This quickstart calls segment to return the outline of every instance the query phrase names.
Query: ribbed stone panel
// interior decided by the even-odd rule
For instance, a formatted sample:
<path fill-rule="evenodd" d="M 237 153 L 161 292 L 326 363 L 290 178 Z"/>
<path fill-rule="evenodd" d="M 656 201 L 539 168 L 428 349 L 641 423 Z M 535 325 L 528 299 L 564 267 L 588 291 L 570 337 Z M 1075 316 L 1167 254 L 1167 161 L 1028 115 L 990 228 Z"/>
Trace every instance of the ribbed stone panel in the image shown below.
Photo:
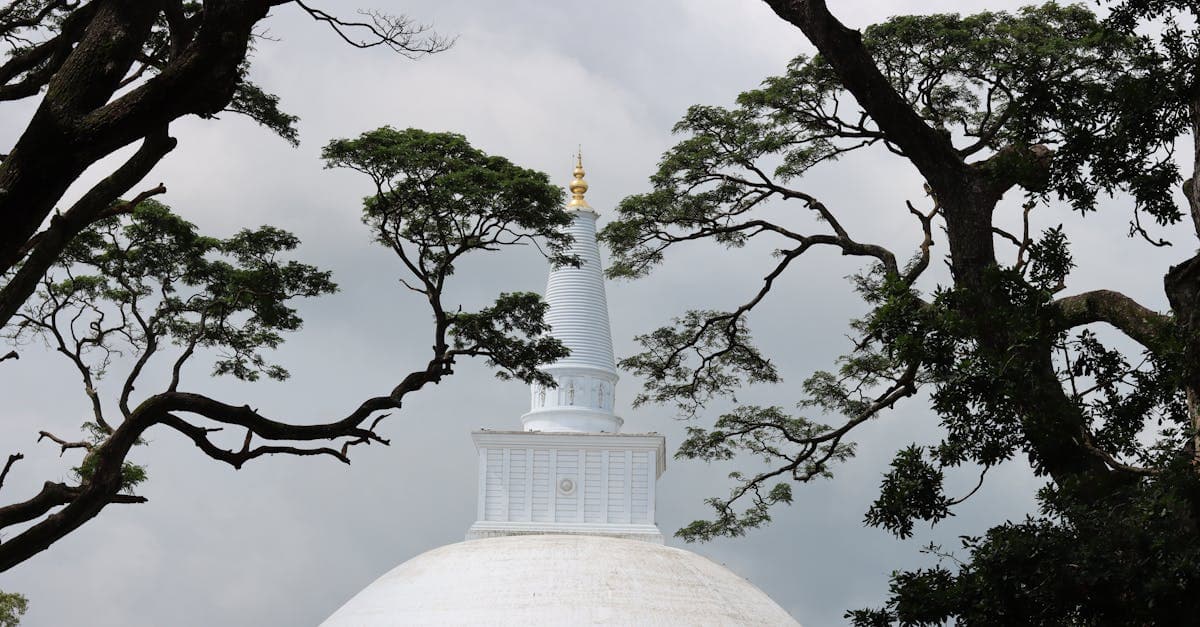
<path fill-rule="evenodd" d="M 596 214 L 589 209 L 573 210 L 573 220 L 568 230 L 574 239 L 570 251 L 582 261 L 579 267 L 562 267 L 551 270 L 545 297 L 549 307 L 546 318 L 553 336 L 563 342 L 571 354 L 565 359 L 543 367 L 555 380 L 557 386 L 549 389 L 535 383 L 531 389 L 531 411 L 521 418 L 526 431 L 583 432 L 618 432 L 623 421 L 613 413 L 616 383 L 618 379 L 613 352 L 603 273 L 596 236 Z"/>
<path fill-rule="evenodd" d="M 569 357 L 552 365 L 551 368 L 575 367 L 596 368 L 616 375 L 603 273 L 596 236 L 596 214 L 590 211 L 575 211 L 569 232 L 574 239 L 571 249 L 572 254 L 579 257 L 583 263 L 579 268 L 567 266 L 555 269 L 550 274 L 545 297 L 550 306 L 546 319 L 552 328 L 552 334 L 572 350 Z"/>

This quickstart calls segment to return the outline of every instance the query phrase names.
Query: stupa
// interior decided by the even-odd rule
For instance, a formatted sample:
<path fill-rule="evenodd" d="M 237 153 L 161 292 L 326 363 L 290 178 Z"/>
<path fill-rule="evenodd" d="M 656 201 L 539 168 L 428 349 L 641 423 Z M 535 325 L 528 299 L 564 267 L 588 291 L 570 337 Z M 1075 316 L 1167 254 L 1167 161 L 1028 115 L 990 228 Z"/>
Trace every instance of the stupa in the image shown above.
<path fill-rule="evenodd" d="M 480 430 L 472 433 L 479 462 L 477 516 L 462 542 L 434 549 L 399 565 L 366 587 L 321 624 L 325 627 L 365 627 L 413 625 L 797 625 L 796 621 L 759 589 L 721 565 L 689 551 L 665 546 L 655 518 L 656 482 L 665 469 L 665 438 L 657 433 L 622 433 L 623 420 L 614 413 L 617 380 L 602 267 L 596 236 L 597 213 L 584 198 L 588 189 L 581 156 L 577 156 L 568 209 L 573 215 L 569 231 L 573 238 L 571 253 L 582 260 L 582 265 L 552 268 L 545 296 L 551 333 L 571 350 L 567 358 L 543 367 L 556 383 L 554 387 L 531 385 L 531 410 L 522 417 L 522 430 Z"/>

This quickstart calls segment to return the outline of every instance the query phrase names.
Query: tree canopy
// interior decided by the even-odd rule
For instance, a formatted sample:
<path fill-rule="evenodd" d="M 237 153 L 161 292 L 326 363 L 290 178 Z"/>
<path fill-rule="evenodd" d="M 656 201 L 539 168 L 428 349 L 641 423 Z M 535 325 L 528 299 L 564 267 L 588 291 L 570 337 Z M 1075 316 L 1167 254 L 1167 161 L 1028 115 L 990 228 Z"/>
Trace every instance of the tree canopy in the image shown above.
<path fill-rule="evenodd" d="M 544 336 L 543 304 L 532 294 L 502 294 L 493 306 L 472 313 L 445 307 L 442 290 L 456 258 L 478 250 L 493 251 L 546 234 L 565 219 L 546 177 L 475 150 L 460 136 L 404 131 L 383 139 L 377 148 L 391 152 L 394 162 L 377 171 L 376 185 L 407 178 L 395 167 L 424 160 L 424 184 L 437 186 L 454 170 L 453 190 L 434 198 L 400 197 L 377 191 L 366 212 L 395 228 L 388 243 L 406 263 L 409 251 L 418 262 L 400 269 L 420 284 L 435 321 L 433 355 L 391 390 L 361 403 L 345 417 L 318 425 L 270 419 L 246 403 L 230 404 L 186 389 L 187 363 L 209 360 L 213 373 L 249 381 L 287 378 L 287 369 L 269 359 L 270 351 L 303 324 L 293 301 L 335 292 L 330 273 L 285 257 L 300 243 L 291 233 L 269 226 L 245 229 L 228 239 L 208 237 L 155 198 L 167 192 L 163 183 L 132 192 L 177 143 L 170 126 L 185 115 L 213 119 L 223 111 L 247 116 L 294 145 L 298 144 L 297 119 L 251 79 L 251 55 L 271 10 L 289 6 L 326 26 L 352 48 L 382 47 L 411 59 L 447 49 L 454 41 L 407 17 L 367 11 L 350 21 L 301 0 L 196 1 L 170 0 L 13 0 L 0 9 L 0 102 L 40 99 L 13 146 L 0 155 L 0 332 L 20 349 L 35 339 L 64 356 L 78 373 L 92 413 L 79 440 L 29 426 L 33 434 L 79 456 L 68 481 L 47 481 L 33 497 L 0 506 L 0 570 L 7 570 L 43 550 L 98 514 L 109 503 L 143 503 L 135 488 L 148 477 L 147 469 L 130 459 L 148 429 L 169 429 L 192 441 L 204 455 L 237 467 L 262 456 L 279 454 L 328 456 L 347 462 L 351 445 L 388 442 L 375 431 L 386 411 L 398 409 L 404 396 L 448 375 L 459 357 L 483 356 L 503 375 L 536 379 L 535 365 L 562 354 L 562 346 Z M 103 160 L 134 144 L 139 146 L 82 193 L 67 192 L 86 171 L 108 166 Z M 25 606 L 23 596 L 5 595 L 3 621 L 15 622 Z M 0 488 L 26 454 L 12 452 L 0 471 Z M 18 349 L 0 355 L 4 368 L 21 368 Z M 550 237 L 548 256 L 562 262 L 561 238 Z M 360 156 L 345 154 L 337 165 L 351 165 Z M 452 227 L 476 226 L 470 234 Z M 454 154 L 436 152 L 453 144 Z"/>
<path fill-rule="evenodd" d="M 767 460 L 768 470 L 734 476 L 730 495 L 709 499 L 714 515 L 678 531 L 688 541 L 740 534 L 770 521 L 771 508 L 794 500 L 793 484 L 836 475 L 837 464 L 854 454 L 853 434 L 897 404 L 925 399 L 941 425 L 941 441 L 900 447 L 864 522 L 908 538 L 916 521 L 938 522 L 970 495 L 952 497 L 943 488 L 946 470 L 963 467 L 977 471 L 980 485 L 995 465 L 1023 458 L 1044 481 L 1037 513 L 963 539 L 961 556 L 933 547 L 944 563 L 931 569 L 896 573 L 884 607 L 847 612 L 855 624 L 1152 624 L 1196 613 L 1200 576 L 1195 533 L 1200 522 L 1200 480 L 1196 441 L 1200 415 L 1200 256 L 1185 254 L 1162 278 L 1170 311 L 1155 312 L 1118 291 L 1104 289 L 1066 295 L 1075 261 L 1062 225 L 1035 228 L 1046 206 L 1065 206 L 1088 215 L 1110 194 L 1128 207 L 1131 235 L 1157 247 L 1169 245 L 1154 230 L 1190 218 L 1200 238 L 1200 205 L 1190 179 L 1181 186 L 1177 142 L 1198 129 L 1197 36 L 1186 24 L 1197 17 L 1190 3 L 1122 2 L 1103 18 L 1084 6 L 1049 3 L 1008 12 L 896 17 L 858 32 L 842 25 L 821 0 L 767 1 L 775 13 L 802 30 L 819 54 L 800 57 L 729 107 L 694 105 L 674 129 L 683 139 L 665 153 L 648 192 L 626 198 L 601 235 L 615 253 L 610 276 L 636 278 L 650 273 L 675 246 L 700 240 L 731 248 L 766 241 L 778 258 L 743 304 L 730 311 L 695 310 L 640 338 L 644 351 L 622 362 L 648 382 L 637 402 L 674 403 L 685 418 L 700 417 L 715 398 L 732 396 L 746 384 L 779 382 L 779 373 L 749 331 L 749 317 L 810 249 L 827 248 L 865 260 L 851 284 L 871 310 L 850 325 L 857 337 L 835 368 L 804 380 L 797 409 L 743 405 L 690 430 L 678 456 L 712 461 L 747 454 Z M 805 191 L 806 176 L 837 171 L 837 158 L 861 150 L 880 150 L 911 165 L 925 181 L 929 207 L 896 198 L 923 233 L 915 243 L 867 242 L 851 234 L 834 203 Z M 767 206 L 805 207 L 816 219 L 811 231 L 767 217 Z M 998 227 L 1004 196 L 1022 195 L 1020 233 Z M 932 272 L 937 241 L 947 242 L 948 281 Z M 1166 25 L 1156 37 L 1140 33 L 1150 19 Z M 1139 346 L 1127 351 L 1100 322 Z"/>
<path fill-rule="evenodd" d="M 211 358 L 213 375 L 227 375 L 248 381 L 287 378 L 287 370 L 268 359 L 268 352 L 303 323 L 291 301 L 335 292 L 329 272 L 283 257 L 300 243 L 293 235 L 272 226 L 246 229 L 227 239 L 208 237 L 153 198 L 98 220 L 74 237 L 5 333 L 17 345 L 37 337 L 69 360 L 77 370 L 93 416 L 83 425 L 87 438 L 76 441 L 42 430 L 40 438 L 55 442 L 64 453 L 78 448 L 82 459 L 73 470 L 75 483 L 47 482 L 41 492 L 28 500 L 0 508 L 0 528 L 33 523 L 0 545 L 0 565 L 7 569 L 34 555 L 96 515 L 106 504 L 144 502 L 134 489 L 148 477 L 146 469 L 129 459 L 150 428 L 166 428 L 188 438 L 207 456 L 237 468 L 254 459 L 277 454 L 332 457 L 348 464 L 351 446 L 389 441 L 376 430 L 389 411 L 399 410 L 406 396 L 451 374 L 457 359 L 481 356 L 502 376 L 529 381 L 546 379 L 536 366 L 563 357 L 567 349 L 546 334 L 545 304 L 536 293 L 501 293 L 492 305 L 472 312 L 449 306 L 444 295 L 456 262 L 466 256 L 530 242 L 540 243 L 553 263 L 575 263 L 565 252 L 570 239 L 557 228 L 570 220 L 562 206 L 563 192 L 544 175 L 475 149 L 461 135 L 381 128 L 356 138 L 331 141 L 324 152 L 327 165 L 368 172 L 376 190 L 363 202 L 363 219 L 375 240 L 395 252 L 404 285 L 422 296 L 432 317 L 432 352 L 427 363 L 402 378 L 392 390 L 362 402 L 344 417 L 313 425 L 273 419 L 246 404 L 234 405 L 188 390 L 183 376 L 187 362 Z M 156 368 L 171 373 L 163 388 L 153 392 L 145 374 Z M 124 369 L 109 394 L 104 385 L 118 367 Z M 0 477 L 0 483 L 19 457 L 14 455 Z"/>

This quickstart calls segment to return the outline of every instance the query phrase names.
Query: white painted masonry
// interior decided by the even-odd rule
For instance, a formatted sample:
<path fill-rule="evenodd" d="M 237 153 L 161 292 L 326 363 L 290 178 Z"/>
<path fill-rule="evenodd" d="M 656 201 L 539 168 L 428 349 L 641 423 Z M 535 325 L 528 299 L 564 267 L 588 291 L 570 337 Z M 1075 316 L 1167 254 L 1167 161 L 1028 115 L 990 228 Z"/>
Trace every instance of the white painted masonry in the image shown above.
<path fill-rule="evenodd" d="M 479 491 L 477 521 L 468 530 L 467 539 L 542 533 L 605 535 L 663 543 L 663 537 L 655 522 L 654 484 L 665 469 L 665 439 L 659 434 L 618 434 L 623 422 L 613 411 L 618 376 L 614 361 L 602 266 L 596 235 L 597 214 L 582 198 L 587 188 L 581 161 L 577 162 L 570 188 L 575 195 L 567 209 L 574 215 L 569 231 L 573 239 L 570 252 L 582 261 L 579 267 L 566 266 L 551 269 L 546 295 L 551 335 L 570 348 L 570 356 L 541 368 L 555 379 L 556 387 L 531 385 L 531 411 L 522 417 L 523 431 L 475 431 L 472 436 L 479 453 Z"/>
<path fill-rule="evenodd" d="M 407 561 L 369 585 L 321 625 L 325 627 L 367 627 L 476 625 L 499 626 L 565 626 L 584 625 L 797 627 L 796 621 L 759 589 L 721 565 L 689 551 L 647 543 L 606 537 L 551 535 L 530 535 L 467 541 L 440 547 Z"/>
<path fill-rule="evenodd" d="M 545 319 L 551 328 L 551 334 L 570 350 L 569 357 L 541 368 L 553 377 L 556 387 L 548 387 L 535 383 L 531 387 L 531 411 L 521 418 L 525 431 L 586 432 L 618 432 L 624 422 L 614 414 L 615 388 L 619 378 L 615 366 L 603 273 L 596 235 L 597 213 L 582 199 L 587 187 L 581 162 L 577 164 L 571 186 L 576 197 L 568 208 L 573 220 L 567 230 L 573 239 L 569 252 L 582 262 L 578 267 L 566 266 L 551 269 L 544 298 L 549 306 Z"/>
<path fill-rule="evenodd" d="M 655 482 L 665 469 L 665 442 L 662 436 L 653 434 L 556 433 L 481 430 L 471 434 L 480 454 L 478 519 L 467 532 L 467 539 L 537 533 L 556 533 L 605 535 L 663 543 L 663 537 L 655 522 Z"/>

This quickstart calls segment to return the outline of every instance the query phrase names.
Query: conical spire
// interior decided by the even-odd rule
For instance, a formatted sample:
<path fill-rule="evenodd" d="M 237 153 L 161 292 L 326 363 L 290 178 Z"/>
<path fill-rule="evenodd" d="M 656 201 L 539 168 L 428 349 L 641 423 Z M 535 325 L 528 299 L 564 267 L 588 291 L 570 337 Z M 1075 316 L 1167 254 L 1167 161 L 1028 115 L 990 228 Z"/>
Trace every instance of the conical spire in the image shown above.
<path fill-rule="evenodd" d="M 551 328 L 551 335 L 565 344 L 571 353 L 567 358 L 543 367 L 556 381 L 557 387 L 547 388 L 537 384 L 532 385 L 531 411 L 522 418 L 525 429 L 534 431 L 617 432 L 623 421 L 613 413 L 617 375 L 613 353 L 603 274 L 596 236 L 596 213 L 584 199 L 588 186 L 584 178 L 581 154 L 577 154 L 574 176 L 569 186 L 573 196 L 567 207 L 574 215 L 568 231 L 574 239 L 569 252 L 583 261 L 579 267 L 564 266 L 551 270 L 545 296 L 549 309 L 545 319 Z"/>

